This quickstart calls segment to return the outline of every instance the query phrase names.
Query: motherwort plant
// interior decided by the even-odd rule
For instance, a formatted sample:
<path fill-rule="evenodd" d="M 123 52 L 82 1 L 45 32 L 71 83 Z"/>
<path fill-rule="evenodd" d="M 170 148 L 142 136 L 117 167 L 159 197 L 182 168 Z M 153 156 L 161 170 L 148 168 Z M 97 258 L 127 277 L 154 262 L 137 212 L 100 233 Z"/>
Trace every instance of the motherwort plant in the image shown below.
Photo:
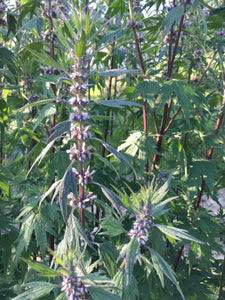
<path fill-rule="evenodd" d="M 84 209 L 87 203 L 96 198 L 96 196 L 91 193 L 87 193 L 85 186 L 92 178 L 92 176 L 95 171 L 90 171 L 90 167 L 85 168 L 85 162 L 90 158 L 91 154 L 90 155 L 91 146 L 86 146 L 86 142 L 90 139 L 91 135 L 90 130 L 89 132 L 91 126 L 85 124 L 89 119 L 88 111 L 84 109 L 88 106 L 90 101 L 85 96 L 87 91 L 88 67 L 88 56 L 86 52 L 81 56 L 77 56 L 74 52 L 73 55 L 73 64 L 72 68 L 73 72 L 70 76 L 72 83 L 70 89 L 70 93 L 72 97 L 68 100 L 73 112 L 70 113 L 71 129 L 71 140 L 73 143 L 68 151 L 70 159 L 72 163 L 77 163 L 77 169 L 73 168 L 73 172 L 77 179 L 77 183 L 79 187 L 79 194 L 77 198 L 72 192 L 68 196 L 70 203 L 73 207 L 78 206 L 79 210 L 80 220 L 83 227 L 85 227 L 84 213 Z"/>

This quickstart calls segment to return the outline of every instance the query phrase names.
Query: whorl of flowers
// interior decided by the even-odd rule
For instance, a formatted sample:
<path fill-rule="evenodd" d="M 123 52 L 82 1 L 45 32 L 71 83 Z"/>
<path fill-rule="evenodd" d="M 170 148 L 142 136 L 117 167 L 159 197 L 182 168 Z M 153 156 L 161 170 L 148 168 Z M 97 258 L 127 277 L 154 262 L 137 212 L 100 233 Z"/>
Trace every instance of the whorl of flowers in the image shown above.
<path fill-rule="evenodd" d="M 195 49 L 195 50 L 193 54 L 193 60 L 194 60 L 196 64 L 195 63 L 194 69 L 198 69 L 201 65 L 202 55 L 202 50 L 199 48 Z"/>
<path fill-rule="evenodd" d="M 73 267 L 71 267 L 71 271 L 70 275 L 63 275 L 62 287 L 61 290 L 65 292 L 66 295 L 68 300 L 80 300 L 82 296 L 85 296 L 88 292 L 88 286 L 85 285 L 79 278 Z"/>
<path fill-rule="evenodd" d="M 146 243 L 148 239 L 148 232 L 150 227 L 152 223 L 150 213 L 150 209 L 148 206 L 144 205 L 144 207 L 143 205 L 139 214 L 136 214 L 136 220 L 134 221 L 132 229 L 129 231 L 128 235 L 130 239 L 135 238 L 138 240 L 140 246 L 144 246 Z"/>

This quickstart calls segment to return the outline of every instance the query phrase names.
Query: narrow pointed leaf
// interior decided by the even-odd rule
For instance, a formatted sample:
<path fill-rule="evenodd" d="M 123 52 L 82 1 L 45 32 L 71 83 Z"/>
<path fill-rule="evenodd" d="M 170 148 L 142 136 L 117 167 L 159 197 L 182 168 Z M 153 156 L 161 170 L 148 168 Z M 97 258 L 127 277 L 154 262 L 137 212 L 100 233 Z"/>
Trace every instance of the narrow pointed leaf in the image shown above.
<path fill-rule="evenodd" d="M 95 101 L 94 104 L 99 104 L 111 107 L 119 108 L 123 108 L 123 106 L 133 106 L 142 108 L 143 106 L 143 105 L 130 101 L 123 100 L 119 99 L 114 99 L 116 100 L 109 100 L 99 101 Z"/>
<path fill-rule="evenodd" d="M 127 158 L 122 154 L 115 149 L 104 141 L 100 139 L 96 138 L 91 138 L 98 141 L 102 143 L 105 148 L 109 151 L 119 160 L 121 159 L 125 161 L 132 169 L 136 177 L 137 177 L 137 175 L 134 168 Z"/>
<path fill-rule="evenodd" d="M 41 273 L 42 276 L 50 277 L 54 277 L 59 276 L 60 272 L 57 271 L 52 269 L 48 266 L 42 263 L 36 262 L 35 263 L 27 259 L 22 258 L 22 260 L 35 270 L 40 273 Z"/>
<path fill-rule="evenodd" d="M 140 72 L 140 70 L 124 69 L 112 69 L 114 70 L 109 70 L 98 73 L 98 75 L 105 76 L 109 76 L 114 77 L 123 75 L 132 73 L 136 72 Z"/>
<path fill-rule="evenodd" d="M 36 159 L 32 165 L 27 175 L 28 176 L 35 165 L 39 160 L 39 165 L 47 153 L 51 148 L 54 144 L 55 140 L 54 140 L 49 143 L 48 144 L 42 151 L 40 154 Z"/>
<path fill-rule="evenodd" d="M 201 244 L 205 244 L 203 242 L 196 238 L 188 234 L 186 230 L 170 226 L 163 225 L 159 224 L 155 224 L 152 226 L 155 226 L 161 231 L 165 234 L 170 236 L 171 237 L 178 240 L 184 239 L 196 242 Z"/>
<path fill-rule="evenodd" d="M 119 214 L 121 218 L 123 217 L 121 208 L 126 208 L 122 202 L 119 198 L 114 192 L 103 185 L 99 183 L 95 182 L 92 182 L 95 184 L 101 187 L 102 191 L 106 197 L 111 203 L 116 210 Z"/>
<path fill-rule="evenodd" d="M 71 190 L 72 192 L 75 196 L 77 195 L 76 184 L 76 179 L 75 175 L 72 170 L 72 163 L 71 163 L 62 179 L 62 180 L 59 186 L 59 200 L 62 214 L 65 224 L 67 221 L 67 212 L 68 194 L 69 194 Z"/>

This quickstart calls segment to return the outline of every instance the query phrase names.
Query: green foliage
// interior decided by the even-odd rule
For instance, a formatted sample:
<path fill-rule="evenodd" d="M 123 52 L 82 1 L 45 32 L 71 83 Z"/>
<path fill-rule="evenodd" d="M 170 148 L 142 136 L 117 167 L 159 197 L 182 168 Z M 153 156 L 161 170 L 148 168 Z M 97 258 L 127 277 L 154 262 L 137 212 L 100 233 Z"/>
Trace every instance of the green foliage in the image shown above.
<path fill-rule="evenodd" d="M 221 1 L 185 1 L 181 2 L 117 0 L 92 2 L 67 0 L 49 1 L 25 0 L 1 6 L 0 19 L 0 241 L 0 294 L 5 299 L 65 299 L 72 279 L 87 287 L 85 295 L 89 299 L 135 300 L 180 299 L 223 299 L 225 282 L 223 197 L 225 185 L 224 158 L 224 94 L 225 89 L 224 52 L 224 24 L 225 8 Z M 80 116 L 81 110 L 85 119 L 76 121 Z"/>

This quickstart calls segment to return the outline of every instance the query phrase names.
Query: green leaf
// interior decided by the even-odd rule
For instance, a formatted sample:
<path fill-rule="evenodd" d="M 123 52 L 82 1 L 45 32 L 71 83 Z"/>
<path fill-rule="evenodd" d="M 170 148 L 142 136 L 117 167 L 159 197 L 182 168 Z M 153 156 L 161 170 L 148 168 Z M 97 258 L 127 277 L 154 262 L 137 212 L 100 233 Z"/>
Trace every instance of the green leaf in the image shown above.
<path fill-rule="evenodd" d="M 161 100 L 157 109 L 158 112 L 162 109 L 166 102 L 168 102 L 171 97 L 172 94 L 175 89 L 175 84 L 173 80 L 168 81 L 170 82 L 165 82 L 162 86 L 160 90 L 161 99 L 159 100 Z"/>
<path fill-rule="evenodd" d="M 137 176 L 136 172 L 134 168 L 126 157 L 111 146 L 104 141 L 100 139 L 96 138 L 91 138 L 100 142 L 101 142 L 104 147 L 109 151 L 118 159 L 120 158 L 121 159 L 125 161 L 132 169 L 136 177 L 137 177 Z"/>
<path fill-rule="evenodd" d="M 151 257 L 153 265 L 160 279 L 163 288 L 164 286 L 164 277 L 162 276 L 166 275 L 168 278 L 176 287 L 183 299 L 185 300 L 185 298 L 181 289 L 178 282 L 177 283 L 176 275 L 169 265 L 168 264 L 158 253 L 158 252 L 151 248 L 148 248 L 151 254 Z"/>
<path fill-rule="evenodd" d="M 127 74 L 133 73 L 136 72 L 140 72 L 140 70 L 130 69 L 113 69 L 111 70 L 103 71 L 97 74 L 101 76 L 105 76 L 109 77 L 107 76 L 114 77 L 121 76 Z"/>
<path fill-rule="evenodd" d="M 26 109 L 27 108 L 37 106 L 46 104 L 51 103 L 56 101 L 56 98 L 52 99 L 39 100 L 39 101 L 28 104 L 20 108 L 13 113 L 16 113 Z"/>
<path fill-rule="evenodd" d="M 92 152 L 92 156 L 93 155 L 99 158 L 99 160 L 100 160 L 105 164 L 119 176 L 119 175 L 116 169 L 111 162 L 103 157 L 99 154 L 94 152 Z"/>
<path fill-rule="evenodd" d="M 96 286 L 90 286 L 88 289 L 89 292 L 91 296 L 94 300 L 121 300 L 121 299 L 118 295 L 114 294 L 111 293 L 107 291 L 100 287 Z"/>
<path fill-rule="evenodd" d="M 149 274 L 153 271 L 154 267 L 152 263 L 151 263 L 149 259 L 148 259 L 143 255 L 141 255 L 141 258 L 142 260 L 145 264 L 147 268 L 147 270 Z"/>
<path fill-rule="evenodd" d="M 72 214 L 72 219 L 75 227 L 77 231 L 82 238 L 86 243 L 92 250 L 95 250 L 87 236 L 84 229 L 81 224 L 79 220 L 80 219 L 78 219 L 73 215 Z"/>
<path fill-rule="evenodd" d="M 67 198 L 71 190 L 75 197 L 77 197 L 76 180 L 76 178 L 74 173 L 72 170 L 72 165 L 71 163 L 69 167 L 68 167 L 66 172 L 62 179 L 62 180 L 59 186 L 59 200 L 62 214 L 65 224 L 67 221 L 67 208 L 68 198 Z"/>
<path fill-rule="evenodd" d="M 176 83 L 176 91 L 177 99 L 184 113 L 184 116 L 186 121 L 189 126 L 191 126 L 190 123 L 190 100 L 187 95 L 186 92 L 187 84 L 185 82 L 181 81 L 177 82 Z"/>
<path fill-rule="evenodd" d="M 61 27 L 57 24 L 58 23 L 54 21 L 54 29 L 57 35 L 57 37 L 62 44 L 65 48 L 70 49 L 72 48 L 73 50 L 73 45 L 66 39 Z"/>
<path fill-rule="evenodd" d="M 113 278 L 115 275 L 117 271 L 117 263 L 116 263 L 118 255 L 118 251 L 116 250 L 115 246 L 105 242 L 104 244 L 100 244 L 99 247 L 99 253 L 100 257 L 104 264 L 111 278 Z"/>
<path fill-rule="evenodd" d="M 126 208 L 122 202 L 119 198 L 114 192 L 103 185 L 99 183 L 93 182 L 95 184 L 101 187 L 102 191 L 106 197 L 111 203 L 116 210 L 119 214 L 121 218 L 123 217 L 121 208 Z"/>
<path fill-rule="evenodd" d="M 38 157 L 36 159 L 32 165 L 27 175 L 28 176 L 35 165 L 39 160 L 39 165 L 47 153 L 53 146 L 55 142 L 55 140 L 54 140 L 49 143 L 47 145 L 42 151 Z"/>
<path fill-rule="evenodd" d="M 151 211 L 151 217 L 158 217 L 164 214 L 168 211 L 170 210 L 168 209 L 164 210 L 165 205 L 171 201 L 178 198 L 177 195 L 176 197 L 172 197 L 165 200 L 156 205 L 153 205 Z"/>
<path fill-rule="evenodd" d="M 70 130 L 71 122 L 69 121 L 64 121 L 56 125 L 53 129 L 54 131 L 49 138 L 48 141 L 50 141 L 60 136 L 64 133 L 66 132 L 69 136 L 70 134 Z"/>
<path fill-rule="evenodd" d="M 104 231 L 105 232 L 99 234 L 102 234 L 107 235 L 113 237 L 113 236 L 117 236 L 125 232 L 125 231 L 120 221 L 111 216 L 108 216 L 103 219 L 101 223 L 101 227 Z"/>
<path fill-rule="evenodd" d="M 170 182 L 173 175 L 174 174 L 170 174 L 170 175 L 165 183 L 158 189 L 156 191 L 153 196 L 151 200 L 152 204 L 154 205 L 158 203 L 167 195 Z"/>
<path fill-rule="evenodd" d="M 46 282 L 40 281 L 36 281 L 38 282 L 32 282 L 22 285 L 23 288 L 29 288 L 25 292 L 21 294 L 16 297 L 12 298 L 12 300 L 30 300 L 37 299 L 44 296 L 49 294 L 53 289 L 57 287 L 57 285 Z"/>
<path fill-rule="evenodd" d="M 132 281 L 133 273 L 133 269 L 137 259 L 137 255 L 139 254 L 140 247 L 138 242 L 136 238 L 132 238 L 129 243 L 124 246 L 121 251 L 118 260 L 122 257 L 124 257 L 125 262 L 125 266 L 126 282 L 126 287 L 129 286 Z"/>
<path fill-rule="evenodd" d="M 40 60 L 40 62 L 47 65 L 55 68 L 60 70 L 64 70 L 64 67 L 58 63 L 44 52 L 45 51 L 41 51 L 39 52 L 34 50 L 28 47 L 25 48 L 29 51 L 36 57 Z"/>
<path fill-rule="evenodd" d="M 13 180 L 12 179 L 12 175 L 8 168 L 4 166 L 1 163 L 0 165 L 0 187 L 7 197 L 8 196 L 9 196 L 10 189 L 9 188 L 9 181 Z"/>
<path fill-rule="evenodd" d="M 50 252 L 55 259 L 57 264 L 62 265 L 60 266 L 64 266 L 64 263 L 63 262 L 51 248 L 47 247 L 49 252 Z"/>
<path fill-rule="evenodd" d="M 35 217 L 35 225 L 34 230 L 37 243 L 38 246 L 40 246 L 41 253 L 43 258 L 45 257 L 46 248 L 47 244 L 46 227 L 46 221 L 41 214 L 42 213 L 37 213 Z"/>
<path fill-rule="evenodd" d="M 135 95 L 136 97 L 142 94 L 143 91 L 144 93 L 144 97 L 148 99 L 150 99 L 152 98 L 154 94 L 158 94 L 159 92 L 160 85 L 158 81 L 150 80 L 152 81 L 144 80 L 145 81 L 141 81 L 135 88 Z"/>
<path fill-rule="evenodd" d="M 35 130 L 40 124 L 44 118 L 48 118 L 54 115 L 55 113 L 56 115 L 56 109 L 55 104 L 48 104 L 42 108 L 36 122 L 35 123 L 33 130 L 34 133 Z"/>
<path fill-rule="evenodd" d="M 179 240 L 184 239 L 199 243 L 200 244 L 204 244 L 203 242 L 194 237 L 193 237 L 187 233 L 187 230 L 182 229 L 170 226 L 163 225 L 159 224 L 155 224 L 152 226 L 155 226 L 161 231 L 165 234 L 175 239 Z"/>
<path fill-rule="evenodd" d="M 67 300 L 67 297 L 65 293 L 63 292 L 59 294 L 55 299 L 56 300 Z"/>
<path fill-rule="evenodd" d="M 206 183 L 210 190 L 212 190 L 214 186 L 215 181 L 215 177 L 217 174 L 217 170 L 215 166 L 211 161 L 205 160 L 196 160 L 198 161 L 194 161 L 190 167 L 188 179 L 188 181 L 191 185 L 195 186 L 198 185 L 196 184 L 201 185 L 202 175 Z"/>
<path fill-rule="evenodd" d="M 126 9 L 126 7 L 125 2 L 120 0 L 116 0 L 116 1 L 112 3 L 107 12 L 107 14 L 110 13 L 110 16 L 113 17 L 113 16 L 118 14 L 119 12 L 121 17 L 122 17 Z"/>
<path fill-rule="evenodd" d="M 162 40 L 164 40 L 165 36 L 171 31 L 171 27 L 174 25 L 175 26 L 180 23 L 180 18 L 184 13 L 184 6 L 182 5 L 178 5 L 180 6 L 176 6 L 170 10 L 168 14 L 166 16 L 162 23 L 161 27 L 165 29 L 164 30 Z"/>
<path fill-rule="evenodd" d="M 35 214 L 32 212 L 30 212 L 25 218 L 25 219 L 23 222 L 18 239 L 18 244 L 16 250 L 16 261 L 17 261 L 23 250 L 27 250 L 30 242 L 31 237 L 35 227 Z"/>
<path fill-rule="evenodd" d="M 47 196 L 51 194 L 51 192 L 52 192 L 58 187 L 61 182 L 61 180 L 57 180 L 59 181 L 54 182 L 50 187 L 44 194 L 41 198 L 40 201 L 39 205 L 40 207 L 43 201 Z"/>
<path fill-rule="evenodd" d="M 76 55 L 78 58 L 78 59 L 82 57 L 84 55 L 87 48 L 86 43 L 86 35 L 84 31 L 82 31 L 81 37 L 78 44 L 75 44 L 74 47 Z"/>
<path fill-rule="evenodd" d="M 60 272 L 52 269 L 48 266 L 42 263 L 36 262 L 35 263 L 29 260 L 23 258 L 21 259 L 25 262 L 31 267 L 38 272 L 41 273 L 41 276 L 51 277 L 55 277 L 59 276 Z"/>

